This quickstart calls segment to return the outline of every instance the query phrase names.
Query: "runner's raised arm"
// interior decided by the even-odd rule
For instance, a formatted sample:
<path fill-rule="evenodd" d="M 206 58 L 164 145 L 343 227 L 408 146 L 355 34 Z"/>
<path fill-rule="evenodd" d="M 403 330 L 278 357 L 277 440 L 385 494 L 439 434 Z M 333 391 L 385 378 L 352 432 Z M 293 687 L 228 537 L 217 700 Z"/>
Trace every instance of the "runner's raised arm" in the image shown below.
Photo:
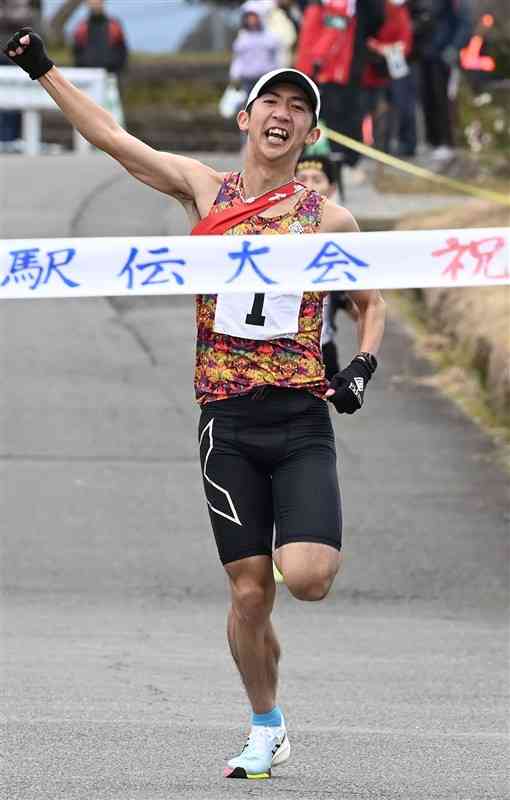
<path fill-rule="evenodd" d="M 28 28 L 23 28 L 10 39 L 4 49 L 5 54 L 15 63 L 27 72 L 33 80 L 38 79 L 41 85 L 53 99 L 73 126 L 92 144 L 117 160 L 136 178 L 158 190 L 174 197 L 184 203 L 195 203 L 202 215 L 207 213 L 223 178 L 211 168 L 194 159 L 158 151 L 126 132 L 115 120 L 112 115 L 66 79 L 50 59 L 40 36 Z"/>

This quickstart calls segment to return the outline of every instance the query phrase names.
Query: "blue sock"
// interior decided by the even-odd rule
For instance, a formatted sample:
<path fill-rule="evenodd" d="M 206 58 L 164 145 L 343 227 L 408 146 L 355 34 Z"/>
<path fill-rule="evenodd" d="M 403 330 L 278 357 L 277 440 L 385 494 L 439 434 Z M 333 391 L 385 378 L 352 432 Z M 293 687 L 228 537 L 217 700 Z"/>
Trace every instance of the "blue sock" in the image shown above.
<path fill-rule="evenodd" d="M 283 716 L 279 707 L 275 706 L 272 710 L 263 714 L 252 714 L 252 725 L 256 725 L 274 727 L 278 727 L 282 725 L 283 720 Z"/>

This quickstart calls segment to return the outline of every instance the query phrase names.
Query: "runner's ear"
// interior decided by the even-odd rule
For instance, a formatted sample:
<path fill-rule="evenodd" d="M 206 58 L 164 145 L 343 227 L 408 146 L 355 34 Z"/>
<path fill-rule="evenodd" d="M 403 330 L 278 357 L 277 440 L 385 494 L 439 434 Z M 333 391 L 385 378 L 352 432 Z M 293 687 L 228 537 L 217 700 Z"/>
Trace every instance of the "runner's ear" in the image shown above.
<path fill-rule="evenodd" d="M 248 112 L 244 110 L 240 110 L 237 115 L 237 121 L 239 129 L 243 132 L 247 132 L 250 118 L 250 116 Z"/>
<path fill-rule="evenodd" d="M 314 127 L 307 135 L 305 142 L 305 146 L 310 146 L 314 144 L 318 141 L 321 136 L 321 131 L 319 127 Z"/>

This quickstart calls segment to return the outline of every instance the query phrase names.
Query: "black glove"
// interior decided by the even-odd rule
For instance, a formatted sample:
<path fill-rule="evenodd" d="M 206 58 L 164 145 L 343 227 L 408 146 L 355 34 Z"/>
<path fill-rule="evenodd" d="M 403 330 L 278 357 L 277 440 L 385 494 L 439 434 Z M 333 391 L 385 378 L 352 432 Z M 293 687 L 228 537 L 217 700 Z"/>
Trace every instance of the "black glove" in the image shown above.
<path fill-rule="evenodd" d="M 38 79 L 49 71 L 54 65 L 47 53 L 42 38 L 29 27 L 24 27 L 14 34 L 4 47 L 3 51 L 14 63 L 18 65 L 27 72 L 32 80 Z M 29 44 L 20 45 L 20 39 L 28 34 L 30 38 Z M 10 55 L 11 52 L 15 52 L 19 47 L 23 48 L 23 53 L 19 55 Z"/>
<path fill-rule="evenodd" d="M 338 412 L 352 414 L 363 406 L 365 388 L 377 366 L 376 357 L 367 355 L 367 357 L 359 355 L 354 358 L 349 365 L 334 376 L 330 382 L 330 390 L 334 390 L 334 394 L 327 395 L 327 399 L 332 402 Z"/>

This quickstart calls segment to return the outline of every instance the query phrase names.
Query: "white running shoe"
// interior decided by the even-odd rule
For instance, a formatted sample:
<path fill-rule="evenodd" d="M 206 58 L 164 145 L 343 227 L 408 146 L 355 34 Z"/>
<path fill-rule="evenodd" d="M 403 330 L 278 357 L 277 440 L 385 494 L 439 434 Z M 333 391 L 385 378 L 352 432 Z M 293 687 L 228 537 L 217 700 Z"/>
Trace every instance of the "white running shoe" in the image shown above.
<path fill-rule="evenodd" d="M 256 725 L 252 726 L 249 737 L 240 755 L 228 761 L 228 766 L 224 771 L 224 776 L 228 778 L 259 779 L 266 779 L 271 777 L 271 768 L 281 765 L 290 758 L 290 746 L 284 720 L 282 726 L 274 727 Z"/>
<path fill-rule="evenodd" d="M 430 158 L 435 161 L 445 161 L 449 160 L 453 158 L 455 154 L 454 150 L 448 146 L 443 145 L 431 150 Z"/>

